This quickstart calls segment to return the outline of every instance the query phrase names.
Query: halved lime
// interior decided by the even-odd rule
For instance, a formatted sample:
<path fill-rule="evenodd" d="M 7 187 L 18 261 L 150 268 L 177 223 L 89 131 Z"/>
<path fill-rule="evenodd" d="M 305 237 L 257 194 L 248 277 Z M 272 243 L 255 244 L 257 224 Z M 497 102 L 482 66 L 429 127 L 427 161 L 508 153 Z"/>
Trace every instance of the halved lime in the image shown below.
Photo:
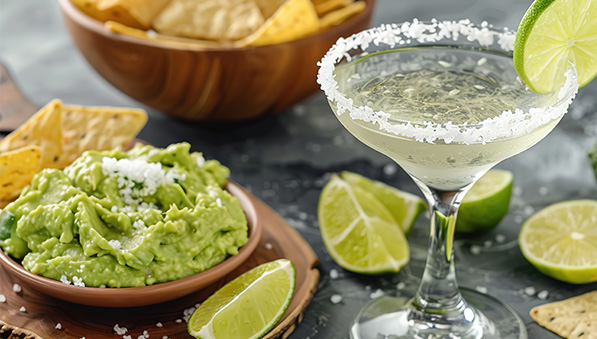
<path fill-rule="evenodd" d="M 597 200 L 574 200 L 554 204 L 536 213 L 523 224 L 519 236 L 519 244 L 522 252 L 526 259 L 541 272 L 556 279 L 570 283 L 579 284 L 588 283 L 597 281 Z"/>
<path fill-rule="evenodd" d="M 295 289 L 295 268 L 292 262 L 286 259 L 281 259 L 263 264 L 245 273 L 228 283 L 212 295 L 199 306 L 192 315 L 188 323 L 188 332 L 196 338 L 207 339 L 219 339 L 240 338 L 255 339 L 260 338 L 273 328 L 285 311 L 290 303 Z"/>
<path fill-rule="evenodd" d="M 350 271 L 358 273 L 372 274 L 386 272 L 396 272 L 409 262 L 409 246 L 401 228 L 396 222 L 388 210 L 370 193 L 356 185 L 351 185 L 335 174 L 323 189 L 319 199 L 318 216 L 322 238 L 328 252 L 338 265 Z"/>
<path fill-rule="evenodd" d="M 564 75 L 570 62 L 574 64 L 577 72 L 579 87 L 581 88 L 590 82 L 597 74 L 597 9 L 597 0 L 536 0 L 527 11 L 521 22 L 517 32 L 514 48 L 514 65 L 520 77 L 531 90 L 540 93 L 550 93 L 562 86 L 565 80 Z"/>
<path fill-rule="evenodd" d="M 470 190 L 465 196 L 460 206 L 456 224 L 456 231 L 461 232 L 472 232 L 492 229 L 497 226 L 508 210 L 512 191 L 513 176 L 511 172 L 503 170 L 490 170 L 476 182 Z"/>
<path fill-rule="evenodd" d="M 381 182 L 372 180 L 358 174 L 346 171 L 342 171 L 341 177 L 350 184 L 358 186 L 370 193 L 382 204 L 383 204 L 393 217 L 397 224 L 401 226 L 405 234 L 408 234 L 420 214 L 427 208 L 425 202 L 417 196 L 397 189 Z"/>

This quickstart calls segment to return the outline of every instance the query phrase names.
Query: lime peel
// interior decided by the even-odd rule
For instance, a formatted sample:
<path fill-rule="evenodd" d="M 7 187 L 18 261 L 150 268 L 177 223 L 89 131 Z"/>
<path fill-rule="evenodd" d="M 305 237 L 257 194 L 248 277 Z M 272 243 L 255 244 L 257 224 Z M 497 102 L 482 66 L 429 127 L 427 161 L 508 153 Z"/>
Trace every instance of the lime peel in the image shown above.
<path fill-rule="evenodd" d="M 188 331 L 190 335 L 202 339 L 223 339 L 229 337 L 228 332 L 232 331 L 249 339 L 259 339 L 272 329 L 282 316 L 290 304 L 295 289 L 296 279 L 296 271 L 292 261 L 285 259 L 279 259 L 260 265 L 245 273 L 228 283 L 212 295 L 195 310 L 188 323 Z M 226 317 L 224 313 L 233 308 L 232 314 L 239 314 L 245 312 L 248 304 L 251 312 L 258 312 L 262 321 L 268 322 L 256 331 L 252 327 L 248 330 L 256 333 L 249 333 L 243 332 L 242 324 L 236 323 L 232 317 Z M 264 308 L 258 305 L 272 306 L 277 311 L 272 314 L 271 307 L 263 313 Z M 274 294 L 281 289 L 287 293 L 283 296 Z M 264 294 L 264 298 L 255 298 L 254 293 Z M 219 323 L 219 330 L 214 330 L 214 321 Z M 217 333 L 225 330 L 223 334 L 218 337 Z M 229 292 L 238 292 L 231 296 Z M 218 317 L 224 317 L 223 321 Z"/>
<path fill-rule="evenodd" d="M 519 236 L 519 244 L 524 257 L 541 272 L 553 278 L 573 284 L 582 284 L 597 281 L 597 249 L 594 245 L 597 241 L 597 229 L 593 226 L 597 225 L 597 200 L 572 200 L 551 205 L 536 213 L 523 224 Z"/>
<path fill-rule="evenodd" d="M 578 78 L 579 88 L 585 87 L 597 74 L 597 64 L 593 61 L 597 59 L 597 21 L 593 19 L 597 16 L 597 0 L 536 0 L 530 7 L 520 23 L 516 37 L 514 48 L 514 65 L 523 82 L 532 90 L 539 93 L 550 93 L 554 91 L 564 83 L 564 74 L 571 63 L 576 69 Z"/>

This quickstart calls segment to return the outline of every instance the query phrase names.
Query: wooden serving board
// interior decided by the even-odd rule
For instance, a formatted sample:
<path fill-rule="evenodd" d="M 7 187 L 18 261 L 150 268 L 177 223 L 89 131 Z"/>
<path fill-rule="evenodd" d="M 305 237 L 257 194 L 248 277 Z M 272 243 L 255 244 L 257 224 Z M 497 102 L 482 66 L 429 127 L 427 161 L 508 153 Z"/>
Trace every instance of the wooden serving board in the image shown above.
<path fill-rule="evenodd" d="M 287 338 L 302 319 L 302 314 L 315 292 L 319 278 L 319 272 L 316 267 L 318 259 L 309 244 L 277 214 L 257 198 L 249 194 L 254 204 L 263 228 L 262 237 L 258 247 L 248 260 L 224 279 L 198 292 L 173 301 L 144 307 L 126 308 L 104 308 L 78 305 L 50 297 L 27 287 L 0 267 L 0 293 L 6 297 L 6 303 L 0 303 L 0 338 L 78 339 L 84 337 L 88 339 L 113 339 L 123 337 L 115 334 L 113 327 L 117 324 L 128 329 L 127 334 L 136 339 L 146 330 L 150 337 L 160 339 L 164 336 L 174 339 L 183 338 L 193 338 L 187 333 L 186 323 L 183 319 L 185 309 L 190 308 L 204 300 L 224 284 L 257 265 L 280 258 L 290 258 L 296 267 L 297 278 L 295 294 L 288 309 L 276 327 L 264 338 Z M 15 282 L 24 287 L 20 293 L 14 293 L 12 289 Z M 56 323 L 61 323 L 62 330 L 56 329 Z M 19 311 L 23 305 L 27 312 Z M 159 321 L 163 327 L 155 326 Z"/>

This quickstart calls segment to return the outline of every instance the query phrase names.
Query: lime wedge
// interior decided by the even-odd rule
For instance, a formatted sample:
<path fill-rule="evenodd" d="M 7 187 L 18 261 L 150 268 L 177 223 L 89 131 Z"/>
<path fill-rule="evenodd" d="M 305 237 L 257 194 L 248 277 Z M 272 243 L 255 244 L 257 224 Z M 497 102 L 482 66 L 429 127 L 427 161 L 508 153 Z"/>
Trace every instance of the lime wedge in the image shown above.
<path fill-rule="evenodd" d="M 564 75 L 570 62 L 575 65 L 577 72 L 579 89 L 589 83 L 597 74 L 597 19 L 597 0 L 536 0 L 527 11 L 520 24 L 516 37 L 514 48 L 514 65 L 520 77 L 531 90 L 540 93 L 550 93 L 562 86 L 565 80 Z"/>
<path fill-rule="evenodd" d="M 401 228 L 396 222 L 388 210 L 370 193 L 358 186 L 349 184 L 335 174 L 323 189 L 319 199 L 318 216 L 322 238 L 327 251 L 337 264 L 346 269 L 358 273 L 372 274 L 386 272 L 396 272 L 409 262 L 409 246 Z"/>
<path fill-rule="evenodd" d="M 292 262 L 286 259 L 280 259 L 259 266 L 243 274 L 227 284 L 213 294 L 198 307 L 192 315 L 188 323 L 188 333 L 196 338 L 207 339 L 248 338 L 253 339 L 260 338 L 273 328 L 284 313 L 291 301 L 295 287 L 295 268 Z"/>
<path fill-rule="evenodd" d="M 533 215 L 523 224 L 519 236 L 519 244 L 522 252 L 526 259 L 541 272 L 551 277 L 568 283 L 583 284 L 597 281 L 597 226 L 597 200 L 574 200 L 551 205 Z"/>
<path fill-rule="evenodd" d="M 381 182 L 372 180 L 355 173 L 343 171 L 340 176 L 350 184 L 358 186 L 370 193 L 388 210 L 394 219 L 401 227 L 406 235 L 408 234 L 420 214 L 427 208 L 425 202 L 417 196 L 397 189 Z"/>
<path fill-rule="evenodd" d="M 490 170 L 474 184 L 470 190 L 465 196 L 460 206 L 456 223 L 456 231 L 461 232 L 471 232 L 487 230 L 491 229 L 498 225 L 501 220 L 506 214 L 508 210 L 511 196 L 512 188 L 513 176 L 511 172 L 503 170 Z"/>

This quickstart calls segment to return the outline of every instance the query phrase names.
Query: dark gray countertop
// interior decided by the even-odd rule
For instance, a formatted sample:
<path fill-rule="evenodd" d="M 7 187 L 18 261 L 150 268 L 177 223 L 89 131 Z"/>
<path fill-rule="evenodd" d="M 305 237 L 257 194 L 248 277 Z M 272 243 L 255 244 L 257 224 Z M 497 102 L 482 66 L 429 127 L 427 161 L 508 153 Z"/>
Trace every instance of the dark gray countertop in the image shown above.
<path fill-rule="evenodd" d="M 194 124 L 173 120 L 149 109 L 151 119 L 139 137 L 157 146 L 165 146 L 185 139 L 209 158 L 215 158 L 231 168 L 233 178 L 271 206 L 305 237 L 319 255 L 321 276 L 317 293 L 306 310 L 304 320 L 290 338 L 333 339 L 348 338 L 349 323 L 375 290 L 391 291 L 401 281 L 419 276 L 425 260 L 429 220 L 422 215 L 409 238 L 411 245 L 411 263 L 400 274 L 374 277 L 356 275 L 339 268 L 324 250 L 318 229 L 316 210 L 319 193 L 330 173 L 346 169 L 357 172 L 420 195 L 416 187 L 403 171 L 388 159 L 363 145 L 342 128 L 332 113 L 321 92 L 277 116 L 240 124 L 221 126 Z M 532 149 L 502 163 L 497 167 L 513 171 L 515 188 L 509 213 L 498 228 L 486 234 L 466 237 L 457 235 L 455 254 L 458 279 L 461 286 L 483 290 L 509 304 L 518 311 L 527 325 L 530 338 L 558 338 L 534 323 L 527 314 L 533 306 L 597 289 L 597 284 L 576 286 L 555 281 L 539 273 L 522 257 L 516 241 L 519 228 L 529 215 L 543 207 L 562 200 L 597 197 L 597 183 L 586 154 L 589 147 L 597 141 L 597 80 L 580 92 L 567 115 L 554 132 Z M 103 80 L 85 61 L 73 45 L 63 24 L 57 2 L 45 0 L 0 0 L 0 60 L 6 64 L 25 95 L 38 105 L 43 105 L 55 97 L 71 104 L 140 106 Z M 469 18 L 474 22 L 485 20 L 499 26 L 516 27 L 530 2 L 510 0 L 499 1 L 433 0 L 402 1 L 396 0 L 379 0 L 374 19 L 374 25 L 420 18 L 458 19 Z M 549 292 L 546 300 L 524 293 L 526 287 Z M 343 296 L 341 303 L 333 304 L 329 298 L 335 294 Z M 333 281 L 328 274 L 332 268 L 339 272 L 339 277 Z M 470 248 L 475 245 L 482 247 L 478 255 L 472 254 Z M 505 235 L 505 242 L 496 242 L 496 235 Z"/>

